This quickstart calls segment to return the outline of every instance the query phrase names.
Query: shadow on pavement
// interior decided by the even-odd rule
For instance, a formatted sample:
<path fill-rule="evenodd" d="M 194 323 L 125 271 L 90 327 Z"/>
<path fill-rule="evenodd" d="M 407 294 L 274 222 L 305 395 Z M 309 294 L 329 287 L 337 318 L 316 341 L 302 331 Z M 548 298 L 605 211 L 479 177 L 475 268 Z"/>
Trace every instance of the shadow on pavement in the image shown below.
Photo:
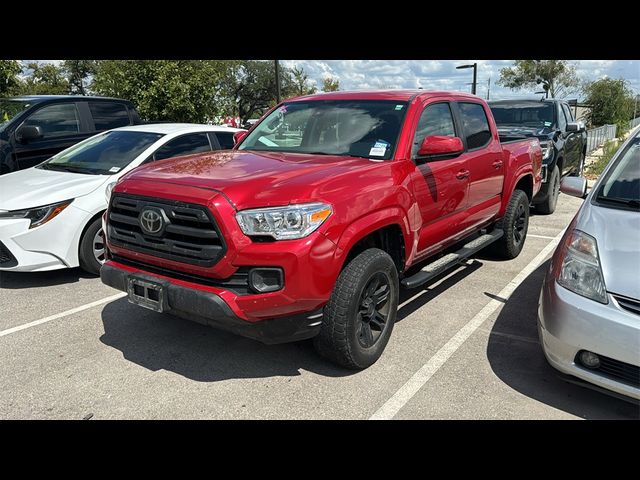
<path fill-rule="evenodd" d="M 276 376 L 298 376 L 304 370 L 330 377 L 347 376 L 358 372 L 341 368 L 320 357 L 315 351 L 310 341 L 268 346 L 255 341 L 175 317 L 156 313 L 132 305 L 124 298 L 110 303 L 103 309 L 102 318 L 105 333 L 99 338 L 103 343 L 121 351 L 126 359 L 152 371 L 167 370 L 199 382 L 213 382 L 236 378 L 260 378 Z"/>
<path fill-rule="evenodd" d="M 79 268 L 72 269 L 65 269 L 42 272 L 0 272 L 0 288 L 17 289 L 52 286 L 77 282 L 82 278 L 98 278 L 83 271 Z"/>
<path fill-rule="evenodd" d="M 586 419 L 640 419 L 640 410 L 638 406 L 598 392 L 563 381 L 556 375 L 556 371 L 547 363 L 538 340 L 537 325 L 537 311 L 539 294 L 544 276 L 548 266 L 548 261 L 539 267 L 516 289 L 502 309 L 493 327 L 488 341 L 487 356 L 493 371 L 503 382 L 522 394 L 555 408 Z"/>

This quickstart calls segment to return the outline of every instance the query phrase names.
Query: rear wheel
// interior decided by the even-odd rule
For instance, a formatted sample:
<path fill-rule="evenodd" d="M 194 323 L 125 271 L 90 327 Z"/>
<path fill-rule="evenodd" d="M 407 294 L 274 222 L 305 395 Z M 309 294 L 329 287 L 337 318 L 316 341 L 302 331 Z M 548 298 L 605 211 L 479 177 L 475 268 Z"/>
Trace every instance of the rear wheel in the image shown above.
<path fill-rule="evenodd" d="M 545 214 L 551 214 L 555 211 L 560 191 L 560 173 L 557 165 L 555 165 L 549 177 L 548 192 L 547 198 L 542 202 L 535 205 L 536 211 Z"/>
<path fill-rule="evenodd" d="M 101 267 L 105 260 L 105 250 L 104 235 L 101 223 L 101 218 L 99 217 L 91 223 L 85 231 L 80 243 L 79 252 L 80 267 L 87 272 L 94 275 L 99 275 Z"/>
<path fill-rule="evenodd" d="M 346 266 L 339 276 L 328 304 L 325 308 L 321 330 L 318 336 L 314 338 L 314 346 L 321 355 L 342 366 L 354 369 L 364 369 L 376 362 L 380 357 L 390 337 L 396 317 L 399 294 L 399 282 L 397 270 L 391 257 L 385 252 L 376 248 L 371 248 L 358 255 Z"/>
<path fill-rule="evenodd" d="M 519 255 L 524 245 L 528 229 L 529 215 L 529 200 L 525 192 L 515 189 L 509 203 L 504 217 L 497 222 L 495 227 L 504 231 L 504 235 L 490 246 L 493 253 L 502 258 L 509 259 L 513 259 Z"/>

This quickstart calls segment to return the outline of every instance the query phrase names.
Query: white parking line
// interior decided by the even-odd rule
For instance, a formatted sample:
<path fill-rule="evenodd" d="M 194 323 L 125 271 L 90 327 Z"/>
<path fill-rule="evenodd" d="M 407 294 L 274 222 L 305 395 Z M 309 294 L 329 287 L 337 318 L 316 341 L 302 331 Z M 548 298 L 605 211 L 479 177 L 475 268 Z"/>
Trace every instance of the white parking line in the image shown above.
<path fill-rule="evenodd" d="M 479 327 L 499 308 L 505 304 L 501 301 L 493 299 L 465 325 L 435 354 L 383 405 L 368 419 L 373 420 L 379 420 L 392 419 L 448 360 Z M 559 242 L 564 233 L 564 229 L 547 244 L 533 260 L 519 272 L 513 280 L 498 293 L 497 297 L 507 299 L 525 279 L 543 263 Z"/>
<path fill-rule="evenodd" d="M 127 295 L 127 294 L 123 292 L 86 304 L 82 305 L 78 307 L 53 315 L 37 320 L 21 325 L 0 331 L 0 337 L 7 335 L 58 319 L 83 311 L 88 309 L 123 297 Z"/>
<path fill-rule="evenodd" d="M 541 235 L 527 233 L 527 237 L 529 237 L 545 239 L 553 240 L 555 237 L 551 236 Z"/>

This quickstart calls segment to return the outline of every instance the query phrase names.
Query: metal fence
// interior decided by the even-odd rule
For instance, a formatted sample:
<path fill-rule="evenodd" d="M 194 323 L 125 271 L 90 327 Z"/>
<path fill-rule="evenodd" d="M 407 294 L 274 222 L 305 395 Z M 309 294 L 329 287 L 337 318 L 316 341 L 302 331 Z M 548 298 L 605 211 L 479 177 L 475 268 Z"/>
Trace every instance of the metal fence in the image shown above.
<path fill-rule="evenodd" d="M 617 125 L 605 125 L 600 127 L 587 130 L 587 155 L 602 146 L 607 140 L 611 140 L 616 138 Z M 635 121 L 640 119 L 636 119 Z"/>

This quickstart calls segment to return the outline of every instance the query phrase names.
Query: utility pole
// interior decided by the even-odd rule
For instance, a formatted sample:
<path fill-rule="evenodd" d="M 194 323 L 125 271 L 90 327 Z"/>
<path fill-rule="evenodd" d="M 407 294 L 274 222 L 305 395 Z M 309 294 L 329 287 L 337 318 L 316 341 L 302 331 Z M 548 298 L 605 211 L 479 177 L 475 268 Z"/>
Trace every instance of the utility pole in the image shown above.
<path fill-rule="evenodd" d="M 487 100 L 491 99 L 490 98 L 490 89 L 491 83 L 491 79 L 489 76 L 488 83 L 487 96 Z"/>
<path fill-rule="evenodd" d="M 460 69 L 473 68 L 473 77 L 472 88 L 471 93 L 475 95 L 476 94 L 477 76 L 477 63 L 472 64 L 457 66 L 456 69 Z"/>
<path fill-rule="evenodd" d="M 280 103 L 280 99 L 281 95 L 280 90 L 280 78 L 279 65 L 279 61 L 275 59 L 275 72 L 276 92 L 276 97 L 277 103 Z"/>

